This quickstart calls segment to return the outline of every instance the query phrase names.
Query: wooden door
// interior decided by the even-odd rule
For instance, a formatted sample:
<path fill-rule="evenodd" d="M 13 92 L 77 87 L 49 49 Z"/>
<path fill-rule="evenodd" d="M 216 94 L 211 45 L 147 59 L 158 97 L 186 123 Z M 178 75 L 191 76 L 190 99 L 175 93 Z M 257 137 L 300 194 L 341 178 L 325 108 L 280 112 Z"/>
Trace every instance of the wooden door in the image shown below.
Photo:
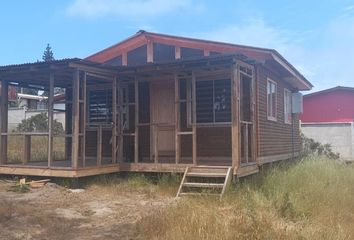
<path fill-rule="evenodd" d="M 153 133 L 153 139 L 157 139 L 157 149 L 159 156 L 168 155 L 174 156 L 175 152 L 175 115 L 174 111 L 175 106 L 174 101 L 174 81 L 160 81 L 158 82 L 151 82 L 151 98 L 152 120 L 155 130 Z"/>

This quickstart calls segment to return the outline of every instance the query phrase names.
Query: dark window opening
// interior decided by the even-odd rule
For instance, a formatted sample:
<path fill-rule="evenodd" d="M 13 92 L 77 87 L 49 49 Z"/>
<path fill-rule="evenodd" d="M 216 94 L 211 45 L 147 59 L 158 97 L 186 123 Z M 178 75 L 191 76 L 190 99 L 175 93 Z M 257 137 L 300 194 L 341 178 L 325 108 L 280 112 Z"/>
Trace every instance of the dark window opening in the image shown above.
<path fill-rule="evenodd" d="M 105 62 L 105 64 L 113 66 L 122 66 L 122 56 L 120 56 L 122 55 L 118 56 L 109 60 Z"/>
<path fill-rule="evenodd" d="M 146 64 L 147 62 L 147 45 L 142 45 L 144 46 L 139 47 L 128 52 L 127 57 L 127 61 L 128 65 L 133 66 Z"/>
<path fill-rule="evenodd" d="M 154 51 L 154 62 L 164 62 L 171 61 L 175 60 L 175 46 L 163 44 L 158 43 L 154 43 L 153 47 Z"/>
<path fill-rule="evenodd" d="M 221 79 L 223 80 L 203 81 L 196 81 L 196 119 L 197 123 L 227 123 L 231 122 L 231 79 Z"/>
<path fill-rule="evenodd" d="M 111 123 L 112 121 L 112 90 L 110 89 L 106 89 L 102 90 L 93 90 L 89 92 L 89 107 L 88 105 L 89 113 L 89 122 L 92 123 Z"/>
<path fill-rule="evenodd" d="M 204 51 L 201 49 L 197 49 L 181 47 L 181 58 L 183 59 L 197 57 L 204 56 Z"/>

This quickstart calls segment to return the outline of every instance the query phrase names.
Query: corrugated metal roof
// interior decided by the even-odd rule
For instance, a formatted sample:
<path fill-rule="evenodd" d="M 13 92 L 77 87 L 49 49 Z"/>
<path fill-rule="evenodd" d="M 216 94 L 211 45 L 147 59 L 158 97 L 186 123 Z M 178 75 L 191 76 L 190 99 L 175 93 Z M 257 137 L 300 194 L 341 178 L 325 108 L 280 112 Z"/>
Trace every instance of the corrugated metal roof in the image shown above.
<path fill-rule="evenodd" d="M 308 94 L 304 95 L 304 97 L 310 97 L 314 96 L 328 93 L 341 90 L 352 91 L 354 92 L 354 87 L 337 86 L 332 88 L 331 88 L 320 91 L 315 92 Z"/>

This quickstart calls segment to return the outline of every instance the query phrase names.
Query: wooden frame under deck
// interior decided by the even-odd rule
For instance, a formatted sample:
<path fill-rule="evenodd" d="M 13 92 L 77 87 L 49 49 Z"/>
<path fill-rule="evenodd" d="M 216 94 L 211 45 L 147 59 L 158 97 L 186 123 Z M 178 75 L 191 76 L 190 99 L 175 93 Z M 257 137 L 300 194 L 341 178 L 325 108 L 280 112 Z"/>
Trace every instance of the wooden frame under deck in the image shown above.
<path fill-rule="evenodd" d="M 203 132 L 202 127 L 207 129 L 209 125 L 197 126 L 196 83 L 200 77 L 213 79 L 213 75 L 217 76 L 219 72 L 231 76 L 231 122 L 223 127 L 230 129 L 231 140 L 230 161 L 226 161 L 227 165 L 232 166 L 235 175 L 240 168 L 240 101 L 239 97 L 240 89 L 240 78 L 239 65 L 250 67 L 254 73 L 252 62 L 244 63 L 249 60 L 237 55 L 220 56 L 208 57 L 193 60 L 177 61 L 171 63 L 119 68 L 108 67 L 76 59 L 56 61 L 49 63 L 39 63 L 0 67 L 0 79 L 2 83 L 1 93 L 0 118 L 1 137 L 0 142 L 1 153 L 0 160 L 0 174 L 52 176 L 61 177 L 78 177 L 125 171 L 150 172 L 184 172 L 185 167 L 212 163 L 219 164 L 229 157 L 198 156 L 198 135 Z M 23 133 L 24 141 L 23 164 L 7 164 L 6 160 L 7 138 L 7 86 L 10 81 L 17 81 L 18 85 L 25 86 L 32 84 L 44 86 L 49 92 L 48 125 L 48 132 L 42 133 Z M 165 126 L 154 123 L 151 118 L 149 123 L 139 123 L 139 83 L 145 81 L 151 82 L 158 81 L 168 81 L 173 83 L 174 103 L 170 106 L 174 108 L 173 125 Z M 56 86 L 68 88 L 67 105 L 66 113 L 71 116 L 66 119 L 70 121 L 69 131 L 65 132 L 67 165 L 63 166 L 56 165 L 53 158 L 53 106 L 54 90 Z M 121 113 L 122 115 L 123 103 L 121 89 L 124 82 L 134 83 L 134 111 L 135 117 L 134 121 L 135 129 L 128 137 L 134 137 L 133 146 L 134 158 L 132 163 L 123 161 L 124 136 L 128 134 L 123 132 Z M 111 89 L 112 93 L 111 99 L 112 104 L 110 125 L 98 124 L 94 129 L 88 125 L 89 104 L 88 93 L 89 89 L 103 87 Z M 48 160 L 46 165 L 29 164 L 29 157 L 31 144 L 30 137 L 40 134 L 48 137 Z M 172 163 L 166 163 L 159 155 L 159 144 L 158 133 L 161 129 L 173 127 L 174 153 Z M 151 162 L 141 162 L 140 155 L 139 137 L 143 134 L 138 127 L 149 127 L 152 135 L 150 158 Z M 181 104 L 191 105 L 191 126 L 190 130 L 181 129 Z M 96 157 L 93 159 L 86 154 L 90 151 L 89 142 L 89 131 L 97 131 L 96 144 Z M 191 157 L 182 156 L 181 137 L 191 136 Z M 180 85 L 181 79 L 188 79 L 190 90 L 191 98 L 180 99 Z M 110 139 L 110 157 L 103 156 L 106 149 L 104 145 L 104 132 L 111 131 Z M 252 147 L 254 152 L 257 147 Z M 94 77 L 94 81 L 88 79 Z"/>

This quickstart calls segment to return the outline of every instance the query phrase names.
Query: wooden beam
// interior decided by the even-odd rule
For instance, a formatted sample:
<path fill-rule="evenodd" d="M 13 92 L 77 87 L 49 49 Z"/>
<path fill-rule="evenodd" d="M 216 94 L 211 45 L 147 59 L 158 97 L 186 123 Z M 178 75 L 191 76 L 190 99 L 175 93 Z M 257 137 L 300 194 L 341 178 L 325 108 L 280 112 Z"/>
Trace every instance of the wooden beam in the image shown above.
<path fill-rule="evenodd" d="M 231 110 L 232 121 L 231 128 L 232 150 L 232 167 L 234 168 L 234 172 L 236 171 L 239 166 L 240 152 L 240 132 L 239 119 L 240 121 L 239 114 L 239 75 L 238 68 L 236 64 L 233 64 L 231 68 L 231 86 L 232 84 L 231 91 Z"/>
<path fill-rule="evenodd" d="M 2 79 L 1 84 L 1 95 L 0 116 L 0 130 L 1 134 L 3 133 L 7 133 L 8 129 L 8 82 Z M 7 162 L 7 136 L 0 135 L 0 164 L 6 164 Z"/>
<path fill-rule="evenodd" d="M 134 162 L 137 163 L 138 163 L 139 159 L 139 125 L 138 127 L 139 121 L 139 91 L 138 81 L 136 77 L 135 82 L 135 129 L 134 148 Z"/>
<path fill-rule="evenodd" d="M 153 63 L 154 59 L 153 42 L 150 40 L 148 40 L 147 47 L 147 63 Z"/>
<path fill-rule="evenodd" d="M 179 46 L 175 46 L 175 59 L 181 59 L 181 50 Z"/>
<path fill-rule="evenodd" d="M 175 97 L 175 160 L 177 165 L 180 161 L 180 134 L 179 136 L 180 128 L 180 98 L 179 94 L 180 92 L 179 85 L 179 81 L 177 73 L 175 73 L 174 76 Z"/>
<path fill-rule="evenodd" d="M 49 168 L 52 166 L 53 160 L 53 125 L 54 121 L 53 119 L 54 91 L 54 81 L 55 81 L 53 73 L 50 73 L 49 78 L 49 86 L 48 105 L 48 166 Z"/>
<path fill-rule="evenodd" d="M 198 164 L 197 163 L 197 132 L 196 113 L 196 77 L 194 72 L 192 72 L 192 133 L 193 131 L 192 138 L 192 160 L 194 165 Z"/>
<path fill-rule="evenodd" d="M 113 122 L 112 131 L 112 163 L 116 163 L 117 161 L 117 79 L 115 78 L 112 83 L 112 124 Z"/>
<path fill-rule="evenodd" d="M 72 162 L 72 166 L 73 170 L 78 168 L 78 163 L 79 143 L 79 116 L 80 118 L 79 111 L 79 87 L 80 73 L 78 69 L 76 69 L 73 76 L 73 86 L 72 99 L 73 103 L 72 108 L 72 149 L 71 154 Z"/>

